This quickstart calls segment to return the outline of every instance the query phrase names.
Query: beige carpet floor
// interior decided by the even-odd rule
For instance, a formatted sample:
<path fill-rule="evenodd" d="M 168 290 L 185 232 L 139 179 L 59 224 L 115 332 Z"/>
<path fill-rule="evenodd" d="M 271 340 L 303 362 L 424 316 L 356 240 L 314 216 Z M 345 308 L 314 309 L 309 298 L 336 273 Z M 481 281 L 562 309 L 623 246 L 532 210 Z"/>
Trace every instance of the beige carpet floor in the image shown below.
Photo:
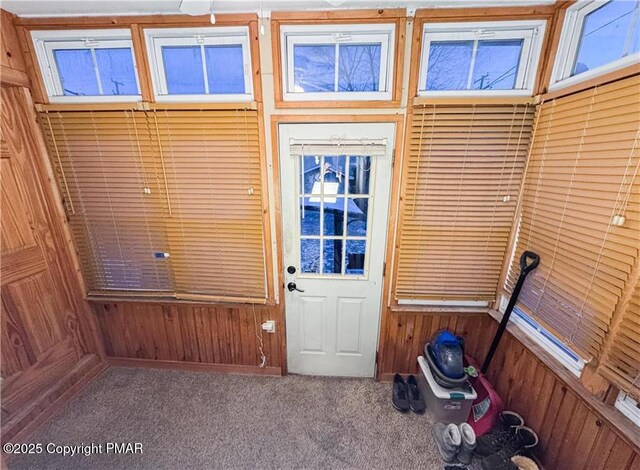
<path fill-rule="evenodd" d="M 286 377 L 258 377 L 147 369 L 111 368 L 90 385 L 64 409 L 30 438 L 30 442 L 55 445 L 102 444 L 109 442 L 142 443 L 142 454 L 125 455 L 103 454 L 64 456 L 46 453 L 20 456 L 9 461 L 9 469 L 171 469 L 216 468 L 312 469 L 321 468 L 352 469 L 439 469 L 443 467 L 430 432 L 433 421 L 429 415 L 401 414 L 393 409 L 390 402 L 391 384 L 359 379 L 320 378 L 290 375 Z"/>

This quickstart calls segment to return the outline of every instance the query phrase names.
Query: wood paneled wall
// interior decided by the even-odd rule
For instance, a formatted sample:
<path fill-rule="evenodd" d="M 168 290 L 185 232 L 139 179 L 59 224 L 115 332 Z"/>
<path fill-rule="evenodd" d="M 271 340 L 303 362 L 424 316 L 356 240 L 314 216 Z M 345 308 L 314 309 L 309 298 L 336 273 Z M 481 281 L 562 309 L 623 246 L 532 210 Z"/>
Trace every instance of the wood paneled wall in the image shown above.
<path fill-rule="evenodd" d="M 640 469 L 640 450 L 635 443 L 625 437 L 637 432 L 637 428 L 611 406 L 600 402 L 567 371 L 562 370 L 562 366 L 549 367 L 552 358 L 540 359 L 548 354 L 510 326 L 495 355 L 487 376 L 505 402 L 505 407 L 521 414 L 528 425 L 538 433 L 540 441 L 536 454 L 546 469 L 597 470 Z M 480 363 L 484 359 L 497 327 L 497 322 L 488 314 L 450 314 L 388 311 L 387 326 L 380 349 L 379 362 L 379 378 L 389 380 L 393 373 L 417 373 L 416 357 L 420 354 L 424 344 L 436 330 L 447 328 L 465 337 L 466 351 Z M 616 427 L 628 430 L 621 433 Z"/>
<path fill-rule="evenodd" d="M 477 358 L 485 356 L 489 343 L 486 338 L 486 332 L 491 330 L 494 319 L 483 313 L 429 313 L 414 311 L 399 311 L 388 308 L 384 316 L 385 320 L 383 325 L 379 347 L 377 377 L 382 380 L 389 380 L 394 373 L 413 374 L 418 373 L 417 356 L 422 354 L 423 346 L 437 330 L 448 329 L 465 338 L 465 346 L 468 353 Z"/>
<path fill-rule="evenodd" d="M 29 82 L 14 22 L 14 15 L 0 9 L 0 29 L 2 33 L 0 35 L 0 80 L 3 85 L 20 86 L 29 87 Z"/>
<path fill-rule="evenodd" d="M 111 363 L 122 365 L 141 365 L 153 367 L 179 367 L 203 370 L 281 375 L 286 359 L 284 348 L 284 322 L 280 306 L 255 305 L 240 305 L 220 306 L 168 303 L 117 302 L 113 303 L 94 303 L 93 308 L 98 320 L 103 341 Z M 263 370 L 257 366 L 261 362 L 259 348 L 260 325 L 267 320 L 274 320 L 276 324 L 276 333 L 263 333 L 263 350 L 267 358 L 267 366 Z"/>
<path fill-rule="evenodd" d="M 88 304 L 84 301 L 61 206 L 51 184 L 51 171 L 28 88 L 5 85 L 1 90 L 1 132 L 0 173 L 2 220 L 0 227 L 1 267 L 1 338 L 0 343 L 2 383 L 2 441 L 14 439 L 26 434 L 47 417 L 78 388 L 104 368 L 100 343 L 97 339 L 95 323 Z"/>

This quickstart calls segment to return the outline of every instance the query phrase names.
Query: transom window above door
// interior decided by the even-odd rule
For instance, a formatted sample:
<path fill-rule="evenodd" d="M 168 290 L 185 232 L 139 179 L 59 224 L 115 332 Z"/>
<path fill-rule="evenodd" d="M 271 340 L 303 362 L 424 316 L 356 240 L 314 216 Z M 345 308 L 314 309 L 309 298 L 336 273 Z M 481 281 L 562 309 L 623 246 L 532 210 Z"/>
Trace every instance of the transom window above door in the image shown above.
<path fill-rule="evenodd" d="M 418 94 L 423 96 L 444 95 L 532 95 L 533 88 L 545 25 L 545 21 L 518 21 L 510 22 L 424 24 L 423 41 Z"/>
<path fill-rule="evenodd" d="M 139 83 L 133 55 L 130 29 L 112 29 L 110 30 L 72 30 L 32 31 L 32 38 L 47 94 L 52 102 L 136 101 L 140 99 Z"/>
<path fill-rule="evenodd" d="M 292 101 L 336 100 L 391 100 L 391 94 L 395 24 L 376 24 L 374 25 L 342 25 L 296 26 L 286 25 L 281 28 L 281 35 L 283 74 L 283 99 Z"/>
<path fill-rule="evenodd" d="M 248 27 L 204 27 L 171 29 L 166 28 L 145 30 L 155 96 L 158 101 L 218 101 L 222 102 L 249 101 L 253 99 L 253 95 L 248 32 Z"/>

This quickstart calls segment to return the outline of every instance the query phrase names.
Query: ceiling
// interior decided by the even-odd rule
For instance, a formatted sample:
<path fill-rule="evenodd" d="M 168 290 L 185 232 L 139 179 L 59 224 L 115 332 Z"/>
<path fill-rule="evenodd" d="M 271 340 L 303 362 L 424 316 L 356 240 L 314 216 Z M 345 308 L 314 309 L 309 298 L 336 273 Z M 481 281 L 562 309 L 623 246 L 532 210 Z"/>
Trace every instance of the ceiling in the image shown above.
<path fill-rule="evenodd" d="M 377 0 L 238 0 L 212 0 L 215 13 L 235 12 L 282 11 L 369 8 L 442 8 L 504 6 L 523 6 L 553 4 L 555 0 Z M 2 0 L 1 7 L 19 16 L 31 17 L 121 15 L 178 14 L 181 0 Z"/>

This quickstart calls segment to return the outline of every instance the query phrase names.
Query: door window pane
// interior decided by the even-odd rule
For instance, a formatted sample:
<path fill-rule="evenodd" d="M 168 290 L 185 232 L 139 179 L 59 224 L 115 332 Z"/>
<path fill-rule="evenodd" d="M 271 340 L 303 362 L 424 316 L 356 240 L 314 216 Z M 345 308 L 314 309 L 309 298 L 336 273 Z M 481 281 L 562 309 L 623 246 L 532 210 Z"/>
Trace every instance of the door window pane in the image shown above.
<path fill-rule="evenodd" d="M 96 60 L 100 77 L 102 88 L 103 95 L 138 95 L 138 90 L 132 53 L 131 48 L 105 48 L 103 49 L 95 49 Z"/>
<path fill-rule="evenodd" d="M 324 170 L 323 174 L 324 178 L 324 195 L 340 194 L 344 194 L 345 190 L 345 179 L 346 175 L 345 171 L 346 163 L 346 156 L 334 156 L 330 157 L 324 157 Z"/>
<path fill-rule="evenodd" d="M 368 208 L 369 202 L 368 198 L 355 198 L 357 199 L 348 198 L 347 231 L 347 236 L 366 236 L 367 228 Z"/>
<path fill-rule="evenodd" d="M 205 88 L 202 64 L 201 48 L 198 46 L 163 46 L 162 50 L 168 94 L 205 94 Z"/>
<path fill-rule="evenodd" d="M 293 62 L 294 64 L 294 90 L 289 90 L 295 92 L 321 92 L 334 91 L 335 87 L 335 46 L 331 45 L 295 45 Z"/>
<path fill-rule="evenodd" d="M 349 159 L 349 181 L 348 188 L 349 194 L 369 194 L 369 184 L 371 165 L 371 157 L 365 156 L 351 156 Z"/>
<path fill-rule="evenodd" d="M 479 41 L 476 56 L 472 80 L 472 88 L 479 90 L 495 89 L 500 90 L 513 89 L 514 87 L 519 65 L 523 40 L 517 40 Z"/>
<path fill-rule="evenodd" d="M 342 247 L 343 241 L 341 240 L 323 239 L 323 273 L 330 274 L 342 274 L 342 262 L 343 252 Z"/>
<path fill-rule="evenodd" d="M 638 50 L 638 26 L 636 22 L 634 32 L 630 29 L 634 27 L 634 18 L 638 13 L 640 6 L 637 1 L 619 0 L 613 0 L 586 15 L 581 35 L 577 56 L 572 75 L 576 75 L 614 61 Z"/>
<path fill-rule="evenodd" d="M 300 239 L 301 255 L 301 271 L 304 273 L 320 273 L 320 240 L 316 239 Z"/>
<path fill-rule="evenodd" d="M 379 91 L 380 62 L 381 44 L 346 45 L 346 43 L 339 46 L 339 91 Z"/>
<path fill-rule="evenodd" d="M 61 83 L 63 94 L 67 96 L 92 96 L 99 95 L 99 91 L 98 84 L 93 63 L 92 54 L 90 49 L 60 49 L 53 51 Z"/>
<path fill-rule="evenodd" d="M 324 235 L 331 236 L 339 236 L 343 235 L 344 221 L 344 209 L 345 197 L 339 197 L 337 198 L 332 198 L 324 199 L 324 215 L 323 219 L 324 225 Z"/>
<path fill-rule="evenodd" d="M 430 45 L 426 89 L 429 90 L 462 90 L 467 88 L 467 83 L 473 50 L 473 41 L 444 41 L 440 42 L 431 42 Z"/>
<path fill-rule="evenodd" d="M 320 202 L 312 202 L 310 198 L 301 198 L 300 219 L 301 235 L 313 235 L 317 236 L 320 235 Z"/>
<path fill-rule="evenodd" d="M 245 93 L 244 71 L 244 62 L 243 58 L 242 45 L 227 45 L 223 46 L 209 46 L 205 47 L 205 54 L 209 93 L 220 94 L 241 94 Z"/>
<path fill-rule="evenodd" d="M 347 240 L 346 245 L 346 261 L 345 274 L 360 275 L 364 274 L 364 270 L 366 249 L 366 240 Z"/>
<path fill-rule="evenodd" d="M 301 159 L 302 164 L 300 169 L 302 182 L 302 186 L 304 194 L 321 194 L 320 184 L 319 183 L 321 179 L 320 173 L 321 175 L 322 158 L 318 156 L 306 156 Z"/>

